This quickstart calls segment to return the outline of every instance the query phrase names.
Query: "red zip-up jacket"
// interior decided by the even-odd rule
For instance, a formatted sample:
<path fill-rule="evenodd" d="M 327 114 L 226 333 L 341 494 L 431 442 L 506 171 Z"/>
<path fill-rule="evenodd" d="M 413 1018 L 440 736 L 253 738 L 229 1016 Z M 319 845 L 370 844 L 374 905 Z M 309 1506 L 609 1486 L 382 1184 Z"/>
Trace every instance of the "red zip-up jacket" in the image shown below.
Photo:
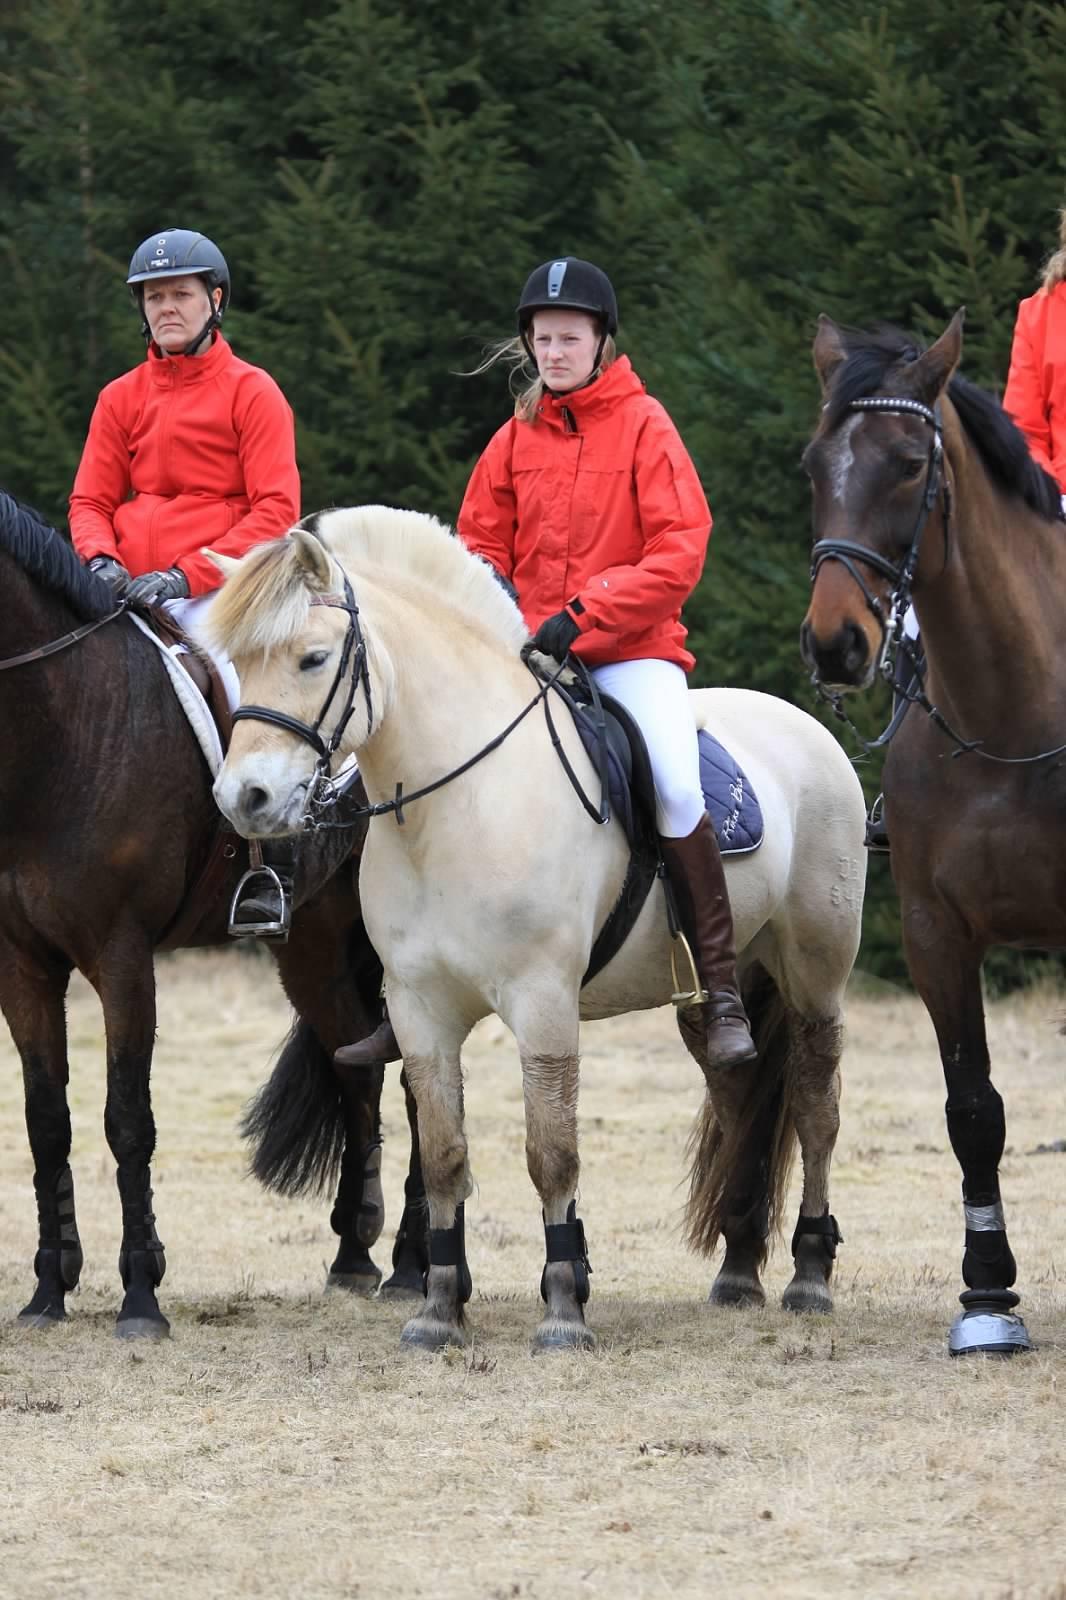
<path fill-rule="evenodd" d="M 1048 291 L 1042 291 L 1019 302 L 1003 406 L 1027 437 L 1031 454 L 1057 481 L 1061 490 L 1066 492 L 1066 282 L 1059 282 Z"/>
<path fill-rule="evenodd" d="M 237 558 L 257 542 L 282 536 L 300 517 L 293 414 L 279 387 L 265 371 L 238 358 L 217 333 L 212 346 L 202 357 L 165 356 L 152 344 L 145 362 L 104 387 L 98 398 L 70 499 L 70 527 L 74 545 L 84 562 L 99 554 L 115 558 L 134 575 L 176 566 L 185 573 L 192 597 L 206 594 L 222 582 L 220 571 L 199 551 L 206 546 Z"/>
<path fill-rule="evenodd" d="M 464 543 L 515 584 L 524 618 L 532 633 L 548 617 L 567 607 L 581 631 L 573 651 L 590 665 L 659 657 L 690 670 L 694 662 L 679 613 L 702 573 L 712 518 L 695 468 L 665 408 L 648 394 L 626 357 L 620 357 L 589 386 L 564 395 L 545 394 L 531 423 L 513 418 L 494 435 L 473 471 L 456 524 Z"/>

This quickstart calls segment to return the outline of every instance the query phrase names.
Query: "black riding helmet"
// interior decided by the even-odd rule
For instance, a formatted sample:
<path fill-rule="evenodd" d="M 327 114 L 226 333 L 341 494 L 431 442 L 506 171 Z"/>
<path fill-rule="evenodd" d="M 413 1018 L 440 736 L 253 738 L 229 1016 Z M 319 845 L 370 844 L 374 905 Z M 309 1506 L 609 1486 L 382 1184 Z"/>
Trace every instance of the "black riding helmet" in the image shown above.
<path fill-rule="evenodd" d="M 209 292 L 218 286 L 223 291 L 217 311 L 212 305 L 212 313 L 199 335 L 184 350 L 184 354 L 191 355 L 214 328 L 219 326 L 230 300 L 231 286 L 229 270 L 223 254 L 209 238 L 194 231 L 182 229 L 165 229 L 146 238 L 137 248 L 132 256 L 126 281 L 135 302 L 142 313 L 142 332 L 148 340 L 150 332 L 143 310 L 143 290 L 138 286 L 152 279 L 195 275 L 202 279 Z"/>
<path fill-rule="evenodd" d="M 598 319 L 602 332 L 593 371 L 598 368 L 606 338 L 616 333 L 618 325 L 618 309 L 614 289 L 607 275 L 595 265 L 579 258 L 567 256 L 543 263 L 532 272 L 526 282 L 517 309 L 518 333 L 531 359 L 534 353 L 527 336 L 535 311 L 549 309 L 571 309 L 588 313 Z"/>

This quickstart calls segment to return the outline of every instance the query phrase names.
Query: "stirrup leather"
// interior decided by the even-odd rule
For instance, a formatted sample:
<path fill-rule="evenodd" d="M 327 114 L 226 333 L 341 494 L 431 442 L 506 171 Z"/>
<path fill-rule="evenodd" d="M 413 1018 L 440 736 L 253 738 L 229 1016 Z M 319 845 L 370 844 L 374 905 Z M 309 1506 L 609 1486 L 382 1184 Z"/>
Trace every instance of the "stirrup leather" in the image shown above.
<path fill-rule="evenodd" d="M 671 996 L 672 1003 L 680 1009 L 707 1002 L 710 996 L 702 983 L 697 969 L 691 946 L 685 934 L 680 929 L 675 933 L 671 946 L 671 973 L 674 992 Z M 678 970 L 677 957 L 679 944 L 691 979 L 691 988 L 683 989 Z"/>
<path fill-rule="evenodd" d="M 291 899 L 275 869 L 265 862 L 260 866 L 252 867 L 243 874 L 236 887 L 230 905 L 227 931 L 230 937 L 237 938 L 251 937 L 284 942 L 288 939 L 291 922 Z M 259 891 L 277 895 L 281 911 L 277 918 L 242 922 L 236 921 L 236 915 L 241 904 L 253 885 Z"/>

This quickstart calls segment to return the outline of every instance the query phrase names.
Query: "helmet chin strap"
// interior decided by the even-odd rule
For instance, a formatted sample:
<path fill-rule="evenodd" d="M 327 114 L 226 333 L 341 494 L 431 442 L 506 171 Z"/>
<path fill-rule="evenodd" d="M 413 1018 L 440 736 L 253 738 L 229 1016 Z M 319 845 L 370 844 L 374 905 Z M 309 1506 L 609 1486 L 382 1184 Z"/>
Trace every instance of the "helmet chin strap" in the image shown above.
<path fill-rule="evenodd" d="M 221 317 L 217 309 L 213 308 L 211 314 L 198 336 L 185 346 L 182 352 L 183 356 L 191 356 L 195 354 L 204 341 L 212 332 L 216 328 L 221 327 Z"/>

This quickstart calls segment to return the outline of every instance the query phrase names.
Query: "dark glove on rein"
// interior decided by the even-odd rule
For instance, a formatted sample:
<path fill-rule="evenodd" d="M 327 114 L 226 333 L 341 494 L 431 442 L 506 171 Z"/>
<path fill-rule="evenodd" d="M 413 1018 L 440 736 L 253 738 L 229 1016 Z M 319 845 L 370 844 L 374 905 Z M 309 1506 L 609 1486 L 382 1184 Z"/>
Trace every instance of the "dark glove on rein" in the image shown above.
<path fill-rule="evenodd" d="M 566 610 L 562 610 L 545 620 L 538 629 L 533 639 L 533 648 L 542 653 L 551 656 L 561 664 L 565 661 L 573 643 L 580 633 L 580 627 Z"/>
<path fill-rule="evenodd" d="M 180 569 L 172 568 L 165 571 L 154 571 L 143 574 L 132 580 L 126 592 L 128 600 L 135 605 L 161 604 L 165 601 L 189 597 L 190 591 L 188 581 Z"/>
<path fill-rule="evenodd" d="M 119 562 L 113 558 L 101 555 L 93 558 L 87 563 L 89 570 L 109 584 L 117 598 L 125 594 L 131 581 L 129 571 Z"/>

